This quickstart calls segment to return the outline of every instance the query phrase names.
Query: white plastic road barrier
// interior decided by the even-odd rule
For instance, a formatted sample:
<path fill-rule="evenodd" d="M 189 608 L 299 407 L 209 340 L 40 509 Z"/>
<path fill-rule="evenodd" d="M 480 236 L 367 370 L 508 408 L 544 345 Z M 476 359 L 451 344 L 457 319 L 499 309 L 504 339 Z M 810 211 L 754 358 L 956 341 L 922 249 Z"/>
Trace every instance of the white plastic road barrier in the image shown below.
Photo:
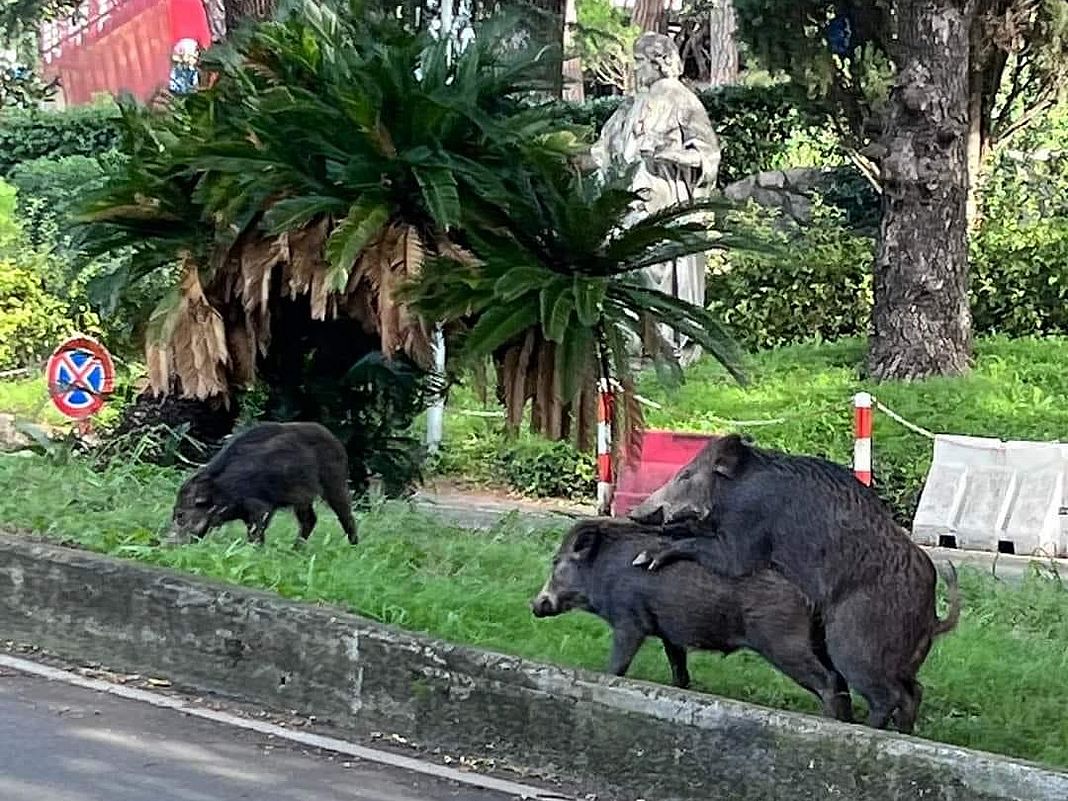
<path fill-rule="evenodd" d="M 954 547 L 971 550 L 1045 556 L 1068 556 L 1068 445 L 951 435 L 936 435 L 933 459 L 913 523 L 913 538 L 918 544 Z"/>

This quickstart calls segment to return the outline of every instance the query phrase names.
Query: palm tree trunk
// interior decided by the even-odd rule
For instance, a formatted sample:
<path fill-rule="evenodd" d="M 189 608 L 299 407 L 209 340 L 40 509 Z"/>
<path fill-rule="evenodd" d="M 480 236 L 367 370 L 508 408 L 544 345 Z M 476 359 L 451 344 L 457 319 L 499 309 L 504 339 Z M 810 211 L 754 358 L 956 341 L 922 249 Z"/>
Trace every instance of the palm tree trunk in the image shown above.
<path fill-rule="evenodd" d="M 898 78 L 890 98 L 882 171 L 884 192 L 880 245 L 875 270 L 872 333 L 867 363 L 873 378 L 913 380 L 938 375 L 959 375 L 969 370 L 972 352 L 972 332 L 968 293 L 967 200 L 968 196 L 969 38 L 975 1 L 971 0 L 904 0 L 899 5 Z"/>

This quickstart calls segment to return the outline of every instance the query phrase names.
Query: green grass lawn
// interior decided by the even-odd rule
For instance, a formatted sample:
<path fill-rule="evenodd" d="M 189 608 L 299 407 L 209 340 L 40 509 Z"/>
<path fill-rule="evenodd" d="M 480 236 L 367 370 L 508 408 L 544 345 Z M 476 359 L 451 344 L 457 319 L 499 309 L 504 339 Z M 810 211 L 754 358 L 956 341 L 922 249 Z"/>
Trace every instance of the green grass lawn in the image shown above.
<path fill-rule="evenodd" d="M 36 423 L 43 423 L 54 426 L 70 426 L 71 422 L 57 411 L 48 395 L 46 383 L 42 375 L 14 380 L 0 381 L 0 413 L 12 414 L 19 420 Z M 106 425 L 116 419 L 118 414 L 118 405 L 113 401 L 100 412 L 93 420 L 99 424 Z"/>
<path fill-rule="evenodd" d="M 14 415 L 17 419 L 35 422 L 42 422 L 57 425 L 61 424 L 66 420 L 53 406 L 48 396 L 44 379 L 39 377 L 0 381 L 0 412 Z"/>
<path fill-rule="evenodd" d="M 229 526 L 203 542 L 176 549 L 155 548 L 152 537 L 166 525 L 180 474 L 134 465 L 97 475 L 81 462 L 58 464 L 33 456 L 0 456 L 0 525 L 32 530 L 63 542 L 277 592 L 291 598 L 335 603 L 382 622 L 460 642 L 559 664 L 602 669 L 608 658 L 609 632 L 601 621 L 579 613 L 539 622 L 532 617 L 526 604 L 543 582 L 560 534 L 521 535 L 505 522 L 493 533 L 474 533 L 444 525 L 424 514 L 382 507 L 362 515 L 360 546 L 350 547 L 329 511 L 321 510 L 319 527 L 306 550 L 291 549 L 296 527 L 288 515 L 279 515 L 264 549 L 247 546 L 240 526 Z M 1068 594 L 1058 581 L 1032 579 L 1021 589 L 1010 589 L 973 572 L 961 571 L 965 602 L 961 628 L 937 643 L 920 676 L 927 688 L 918 731 L 919 736 L 1068 767 Z M 768 706 L 815 712 L 815 701 L 756 657 L 745 653 L 726 658 L 701 653 L 693 657 L 695 688 Z M 670 676 L 660 646 L 649 642 L 631 670 L 634 677 L 663 682 Z M 828 386 L 827 405 L 838 392 Z"/>
<path fill-rule="evenodd" d="M 751 434 L 758 444 L 798 453 L 820 455 L 845 464 L 851 463 L 853 438 L 852 395 L 861 390 L 868 391 L 901 416 L 933 432 L 1043 441 L 1068 439 L 1068 338 L 1034 339 L 991 338 L 978 341 L 976 368 L 967 377 L 874 385 L 859 378 L 865 352 L 864 343 L 852 340 L 829 344 L 793 346 L 754 354 L 748 359 L 749 387 L 740 387 L 707 358 L 687 372 L 686 382 L 675 391 L 664 390 L 652 375 L 644 375 L 639 387 L 640 394 L 662 405 L 662 409 L 645 408 L 649 427 L 708 433 L 736 430 Z M 904 523 L 910 520 L 931 460 L 931 442 L 875 412 L 874 457 L 877 487 Z M 491 481 L 485 467 L 501 422 L 466 416 L 457 410 L 483 408 L 469 391 L 457 391 L 446 414 L 446 469 Z M 734 425 L 731 421 L 774 421 L 765 425 Z"/>

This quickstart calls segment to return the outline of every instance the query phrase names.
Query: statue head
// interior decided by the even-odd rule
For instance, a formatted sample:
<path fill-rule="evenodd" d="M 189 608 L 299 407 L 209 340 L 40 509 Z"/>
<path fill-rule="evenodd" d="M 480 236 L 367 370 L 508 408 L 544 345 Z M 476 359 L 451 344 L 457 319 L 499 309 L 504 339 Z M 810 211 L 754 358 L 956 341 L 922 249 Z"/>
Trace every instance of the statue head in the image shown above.
<path fill-rule="evenodd" d="M 662 78 L 678 78 L 682 73 L 682 62 L 673 40 L 667 35 L 652 32 L 641 35 L 635 42 L 634 49 L 636 86 L 640 89 L 646 88 Z"/>

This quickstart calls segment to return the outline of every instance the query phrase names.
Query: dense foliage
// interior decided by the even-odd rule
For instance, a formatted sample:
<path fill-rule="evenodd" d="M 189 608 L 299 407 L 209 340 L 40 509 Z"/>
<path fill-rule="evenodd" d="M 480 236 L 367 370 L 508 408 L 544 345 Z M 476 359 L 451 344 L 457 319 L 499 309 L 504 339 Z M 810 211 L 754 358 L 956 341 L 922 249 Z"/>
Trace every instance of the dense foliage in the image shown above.
<path fill-rule="evenodd" d="M 45 290 L 41 275 L 46 271 L 47 255 L 32 249 L 15 220 L 15 189 L 0 180 L 0 370 L 26 366 L 46 356 L 55 346 L 63 334 L 69 332 L 72 323 L 66 318 L 64 304 Z"/>
<path fill-rule="evenodd" d="M 791 256 L 782 259 L 755 254 L 737 254 L 712 259 L 707 289 L 708 304 L 742 343 L 754 350 L 813 340 L 830 341 L 865 333 L 871 309 L 871 284 L 874 243 L 870 238 L 854 232 L 845 224 L 844 215 L 835 208 L 816 203 L 811 223 L 800 229 L 780 226 L 777 219 L 764 209 L 751 208 L 745 213 Z"/>
<path fill-rule="evenodd" d="M 117 111 L 112 104 L 71 108 L 60 113 L 34 110 L 6 110 L 0 113 L 0 177 L 7 176 L 16 164 L 43 157 L 54 158 L 77 155 L 93 158 L 112 150 L 119 144 L 120 136 Z"/>
<path fill-rule="evenodd" d="M 374 350 L 426 370 L 431 361 L 429 334 L 432 321 L 445 320 L 452 371 L 498 360 L 501 397 L 515 426 L 529 406 L 531 426 L 553 438 L 588 442 L 594 426 L 595 376 L 608 370 L 627 385 L 626 339 L 640 340 L 666 368 L 675 362 L 653 322 L 669 322 L 736 370 L 731 348 L 709 312 L 650 290 L 635 270 L 684 254 L 744 244 L 738 236 L 712 234 L 695 213 L 711 218 L 724 202 L 666 210 L 636 226 L 619 230 L 634 197 L 619 180 L 594 181 L 579 164 L 583 132 L 561 120 L 553 105 L 543 102 L 546 51 L 516 49 L 503 34 L 512 22 L 506 15 L 487 20 L 471 45 L 450 59 L 448 45 L 359 4 L 305 1 L 286 6 L 276 20 L 255 26 L 206 57 L 217 78 L 210 88 L 172 101 L 164 113 L 121 102 L 124 161 L 87 206 L 84 245 L 91 255 L 131 251 L 133 256 L 97 282 L 124 298 L 141 282 L 179 266 L 174 288 L 149 319 L 147 360 L 152 387 L 204 399 L 228 396 L 260 377 L 276 388 L 285 377 L 304 399 L 284 403 L 299 416 L 326 416 L 319 393 Z M 307 340 L 331 355 L 329 371 L 312 354 L 297 364 L 279 356 L 289 343 Z M 334 399 L 338 421 L 354 399 Z M 634 429 L 638 418 L 625 414 L 625 426 Z M 372 453 L 367 441 L 351 452 Z"/>

